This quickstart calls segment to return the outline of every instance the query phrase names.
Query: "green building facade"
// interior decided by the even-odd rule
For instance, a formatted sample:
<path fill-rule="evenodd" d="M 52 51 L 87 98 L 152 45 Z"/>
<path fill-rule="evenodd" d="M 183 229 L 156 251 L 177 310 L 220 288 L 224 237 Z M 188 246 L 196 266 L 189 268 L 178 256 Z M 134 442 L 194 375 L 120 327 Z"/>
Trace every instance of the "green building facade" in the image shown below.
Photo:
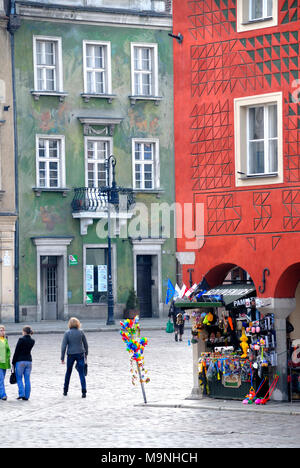
<path fill-rule="evenodd" d="M 16 105 L 17 111 L 19 219 L 18 296 L 19 321 L 62 320 L 74 315 L 80 318 L 105 318 L 107 313 L 107 266 L 108 250 L 107 228 L 108 207 L 104 188 L 112 179 L 112 166 L 106 162 L 112 154 L 116 158 L 115 175 L 117 185 L 133 190 L 116 211 L 111 206 L 112 276 L 116 317 L 121 317 L 131 287 L 137 291 L 141 307 L 141 318 L 163 315 L 167 280 L 175 281 L 176 250 L 173 228 L 173 212 L 167 210 L 174 203 L 173 86 L 172 39 L 167 35 L 172 29 L 172 17 L 167 2 L 152 2 L 148 11 L 120 6 L 118 2 L 110 2 L 109 8 L 96 1 L 88 7 L 80 2 L 23 2 L 16 2 L 16 13 L 20 27 L 14 32 Z"/>

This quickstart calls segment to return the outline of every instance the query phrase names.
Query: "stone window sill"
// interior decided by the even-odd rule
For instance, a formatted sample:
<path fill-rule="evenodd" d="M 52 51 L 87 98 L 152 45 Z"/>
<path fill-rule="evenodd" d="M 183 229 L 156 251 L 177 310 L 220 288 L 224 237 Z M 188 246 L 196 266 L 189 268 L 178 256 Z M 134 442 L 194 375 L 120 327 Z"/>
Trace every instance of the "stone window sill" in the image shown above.
<path fill-rule="evenodd" d="M 134 188 L 133 191 L 136 194 L 145 194 L 156 195 L 157 198 L 160 198 L 161 194 L 165 193 L 165 190 L 156 188 L 157 189 L 138 189 Z"/>
<path fill-rule="evenodd" d="M 163 99 L 161 96 L 146 96 L 134 95 L 130 95 L 129 98 L 131 104 L 133 107 L 136 103 L 136 101 L 151 101 L 155 103 L 155 105 L 159 105 L 160 101 Z"/>
<path fill-rule="evenodd" d="M 34 191 L 36 196 L 39 197 L 40 197 L 41 193 L 44 192 L 48 192 L 61 193 L 63 197 L 66 197 L 68 192 L 72 189 L 64 187 L 62 188 L 51 188 L 37 187 L 33 187 L 33 191 Z"/>
<path fill-rule="evenodd" d="M 241 175 L 240 179 L 242 180 L 255 179 L 269 178 L 273 178 L 278 177 L 279 174 L 277 173 L 259 174 L 249 175 L 242 173 L 239 172 L 240 176 Z"/>
<path fill-rule="evenodd" d="M 246 25 L 245 26 L 256 23 L 260 23 L 273 20 L 273 17 L 272 16 L 268 16 L 268 17 L 256 19 L 250 20 L 250 19 L 246 21 L 243 22 L 242 25 Z"/>
<path fill-rule="evenodd" d="M 106 99 L 109 104 L 111 104 L 114 98 L 115 100 L 116 96 L 115 94 L 105 94 L 87 93 L 81 93 L 81 95 L 84 100 L 84 102 L 89 102 L 90 99 Z"/>
<path fill-rule="evenodd" d="M 64 102 L 66 96 L 68 96 L 68 93 L 64 92 L 60 92 L 54 91 L 55 92 L 49 91 L 44 91 L 32 90 L 31 93 L 35 100 L 40 100 L 38 99 L 42 96 L 58 97 L 60 102 Z"/>

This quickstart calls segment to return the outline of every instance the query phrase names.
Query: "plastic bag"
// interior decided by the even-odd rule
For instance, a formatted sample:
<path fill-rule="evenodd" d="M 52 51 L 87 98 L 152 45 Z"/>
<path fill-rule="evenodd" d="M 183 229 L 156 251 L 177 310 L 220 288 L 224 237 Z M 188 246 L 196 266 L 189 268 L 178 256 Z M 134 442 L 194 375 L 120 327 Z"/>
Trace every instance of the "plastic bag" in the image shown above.
<path fill-rule="evenodd" d="M 169 320 L 167 323 L 166 328 L 166 332 L 169 333 L 173 333 L 174 331 L 174 327 L 173 323 Z"/>

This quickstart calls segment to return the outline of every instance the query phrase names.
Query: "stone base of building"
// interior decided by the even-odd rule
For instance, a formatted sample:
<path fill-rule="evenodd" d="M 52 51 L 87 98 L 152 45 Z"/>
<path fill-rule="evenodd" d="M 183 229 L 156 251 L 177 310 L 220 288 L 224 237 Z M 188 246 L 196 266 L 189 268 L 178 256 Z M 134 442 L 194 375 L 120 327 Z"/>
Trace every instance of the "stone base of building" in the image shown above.
<path fill-rule="evenodd" d="M 107 316 L 107 304 L 92 304 L 88 305 L 78 304 L 69 304 L 64 310 L 64 316 L 57 317 L 57 320 L 67 320 L 71 317 L 74 316 L 81 320 L 106 320 Z M 19 309 L 19 322 L 38 322 L 43 320 L 42 314 L 38 306 L 28 305 L 21 305 Z M 125 304 L 115 304 L 114 309 L 114 317 L 117 319 L 123 319 L 124 315 Z M 169 308 L 162 304 L 161 311 L 157 310 L 157 312 L 153 314 L 153 318 L 163 317 L 167 317 Z M 2 319 L 3 322 L 14 322 L 14 312 L 13 310 L 5 315 L 5 320 Z"/>
<path fill-rule="evenodd" d="M 14 306 L 12 305 L 0 305 L 0 323 L 14 323 L 15 319 L 15 315 Z"/>

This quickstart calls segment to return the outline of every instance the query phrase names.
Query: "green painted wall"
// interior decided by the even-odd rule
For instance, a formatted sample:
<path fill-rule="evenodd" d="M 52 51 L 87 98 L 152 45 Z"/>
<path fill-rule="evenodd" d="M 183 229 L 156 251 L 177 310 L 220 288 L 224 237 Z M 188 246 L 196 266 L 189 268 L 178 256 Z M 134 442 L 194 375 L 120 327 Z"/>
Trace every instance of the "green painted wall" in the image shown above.
<path fill-rule="evenodd" d="M 84 187 L 84 138 L 82 125 L 76 117 L 89 110 L 100 114 L 124 117 L 124 121 L 114 130 L 114 153 L 117 159 L 116 176 L 118 185 L 132 187 L 131 138 L 158 138 L 160 142 L 160 183 L 163 190 L 158 200 L 153 194 L 138 194 L 137 201 L 149 202 L 174 202 L 173 98 L 173 84 L 172 43 L 166 31 L 76 24 L 32 21 L 25 20 L 15 35 L 15 48 L 19 166 L 20 230 L 20 305 L 36 305 L 36 249 L 31 240 L 32 236 L 75 236 L 68 252 L 79 255 L 79 265 L 68 268 L 68 289 L 73 292 L 69 304 L 81 304 L 83 296 L 83 244 L 103 242 L 96 235 L 96 223 L 89 227 L 87 236 L 81 236 L 79 221 L 72 218 L 71 204 L 73 197 L 73 187 Z M 33 35 L 42 36 L 56 36 L 62 38 L 62 50 L 64 90 L 69 94 L 63 103 L 56 97 L 41 96 L 37 102 L 29 92 L 34 89 L 33 54 Z M 36 134 L 65 135 L 66 186 L 72 189 L 64 198 L 61 193 L 42 193 L 38 198 L 31 188 L 36 186 L 36 166 L 35 143 Z M 86 104 L 80 95 L 83 90 L 82 40 L 102 40 L 111 42 L 112 62 L 112 92 L 118 96 L 111 105 L 102 99 L 92 99 Z M 151 102 L 138 102 L 131 108 L 128 97 L 131 93 L 130 60 L 130 42 L 157 43 L 159 60 L 159 92 L 163 99 L 158 106 Z M 126 302 L 127 292 L 133 281 L 132 247 L 128 241 L 117 240 L 118 272 L 118 302 Z M 168 277 L 175 279 L 175 239 L 168 239 L 162 248 L 171 254 L 162 256 L 162 276 L 164 283 Z"/>

